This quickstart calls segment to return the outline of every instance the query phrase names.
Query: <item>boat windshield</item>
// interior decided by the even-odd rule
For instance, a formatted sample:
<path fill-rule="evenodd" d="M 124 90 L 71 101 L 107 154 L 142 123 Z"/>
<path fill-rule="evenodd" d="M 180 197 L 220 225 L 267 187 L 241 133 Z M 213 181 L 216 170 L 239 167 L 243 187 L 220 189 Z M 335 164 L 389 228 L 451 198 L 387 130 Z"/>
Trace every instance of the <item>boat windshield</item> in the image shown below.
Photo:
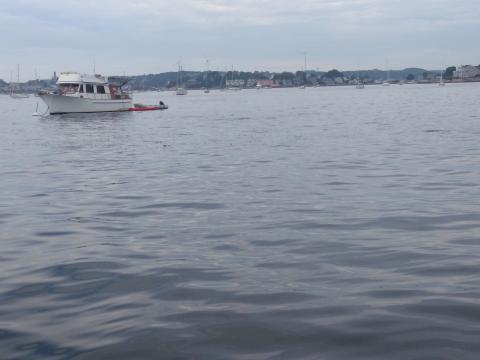
<path fill-rule="evenodd" d="M 66 94 L 70 94 L 77 93 L 79 88 L 79 84 L 71 83 L 73 84 L 60 84 L 59 86 L 60 92 Z"/>

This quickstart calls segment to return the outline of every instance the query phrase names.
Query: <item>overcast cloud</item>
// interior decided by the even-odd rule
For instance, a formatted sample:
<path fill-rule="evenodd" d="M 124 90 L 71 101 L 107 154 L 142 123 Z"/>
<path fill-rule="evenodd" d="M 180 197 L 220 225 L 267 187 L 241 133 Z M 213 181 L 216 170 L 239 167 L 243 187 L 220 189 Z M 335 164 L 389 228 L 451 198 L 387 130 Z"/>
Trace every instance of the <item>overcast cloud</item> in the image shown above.
<path fill-rule="evenodd" d="M 0 59 L 0 77 L 8 81 L 18 62 L 21 66 L 22 80 L 33 77 L 35 68 L 41 77 L 49 77 L 53 71 L 74 70 L 91 73 L 95 58 L 98 72 L 109 74 L 131 74 L 152 73 L 175 70 L 179 58 L 187 69 L 203 69 L 207 57 L 215 69 L 236 68 L 242 70 L 295 70 L 301 68 L 303 61 L 302 51 L 307 51 L 309 68 L 329 69 L 384 68 L 387 60 L 390 68 L 400 68 L 414 66 L 437 68 L 464 63 L 480 64 L 480 49 L 477 45 L 477 35 L 480 28 L 480 8 L 477 0 L 296 0 L 178 0 L 174 1 L 154 0 L 41 0 L 0 0 L 0 27 L 3 49 Z"/>

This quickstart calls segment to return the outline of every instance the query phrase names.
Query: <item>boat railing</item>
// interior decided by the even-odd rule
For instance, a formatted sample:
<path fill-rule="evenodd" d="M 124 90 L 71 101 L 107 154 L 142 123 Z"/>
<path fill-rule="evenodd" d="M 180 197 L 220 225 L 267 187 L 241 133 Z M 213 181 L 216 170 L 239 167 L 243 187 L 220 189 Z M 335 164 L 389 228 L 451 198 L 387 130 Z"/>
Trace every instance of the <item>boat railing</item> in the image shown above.
<path fill-rule="evenodd" d="M 131 98 L 130 93 L 123 91 L 120 93 L 88 93 L 68 92 L 57 89 L 53 91 L 49 90 L 41 90 L 37 92 L 36 96 L 49 95 L 72 96 L 77 96 L 81 98 L 99 100 L 130 100 Z"/>

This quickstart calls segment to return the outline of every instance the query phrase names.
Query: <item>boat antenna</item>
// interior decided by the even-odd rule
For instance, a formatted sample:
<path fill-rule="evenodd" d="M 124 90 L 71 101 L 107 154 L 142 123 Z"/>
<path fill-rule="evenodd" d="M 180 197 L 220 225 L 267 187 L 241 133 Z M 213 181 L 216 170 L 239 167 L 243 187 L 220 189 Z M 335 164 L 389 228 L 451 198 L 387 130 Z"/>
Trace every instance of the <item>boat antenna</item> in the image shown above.
<path fill-rule="evenodd" d="M 96 73 L 96 60 L 94 56 L 93 61 L 93 75 L 97 74 Z"/>

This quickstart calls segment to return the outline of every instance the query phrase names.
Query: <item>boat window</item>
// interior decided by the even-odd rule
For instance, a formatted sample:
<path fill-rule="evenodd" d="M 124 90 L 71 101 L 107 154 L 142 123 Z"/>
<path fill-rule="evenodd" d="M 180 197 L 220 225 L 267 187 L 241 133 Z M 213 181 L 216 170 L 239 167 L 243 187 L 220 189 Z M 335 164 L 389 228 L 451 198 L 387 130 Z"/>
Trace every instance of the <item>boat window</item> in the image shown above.
<path fill-rule="evenodd" d="M 105 90 L 104 86 L 101 86 L 97 85 L 97 94 L 105 94 Z"/>
<path fill-rule="evenodd" d="M 60 84 L 59 87 L 62 93 L 67 94 L 72 94 L 77 92 L 79 88 L 79 84 Z"/>
<path fill-rule="evenodd" d="M 86 84 L 86 93 L 94 93 L 94 86 L 91 84 Z"/>
<path fill-rule="evenodd" d="M 79 89 L 79 93 L 84 93 L 84 88 L 83 84 L 80 84 Z"/>

